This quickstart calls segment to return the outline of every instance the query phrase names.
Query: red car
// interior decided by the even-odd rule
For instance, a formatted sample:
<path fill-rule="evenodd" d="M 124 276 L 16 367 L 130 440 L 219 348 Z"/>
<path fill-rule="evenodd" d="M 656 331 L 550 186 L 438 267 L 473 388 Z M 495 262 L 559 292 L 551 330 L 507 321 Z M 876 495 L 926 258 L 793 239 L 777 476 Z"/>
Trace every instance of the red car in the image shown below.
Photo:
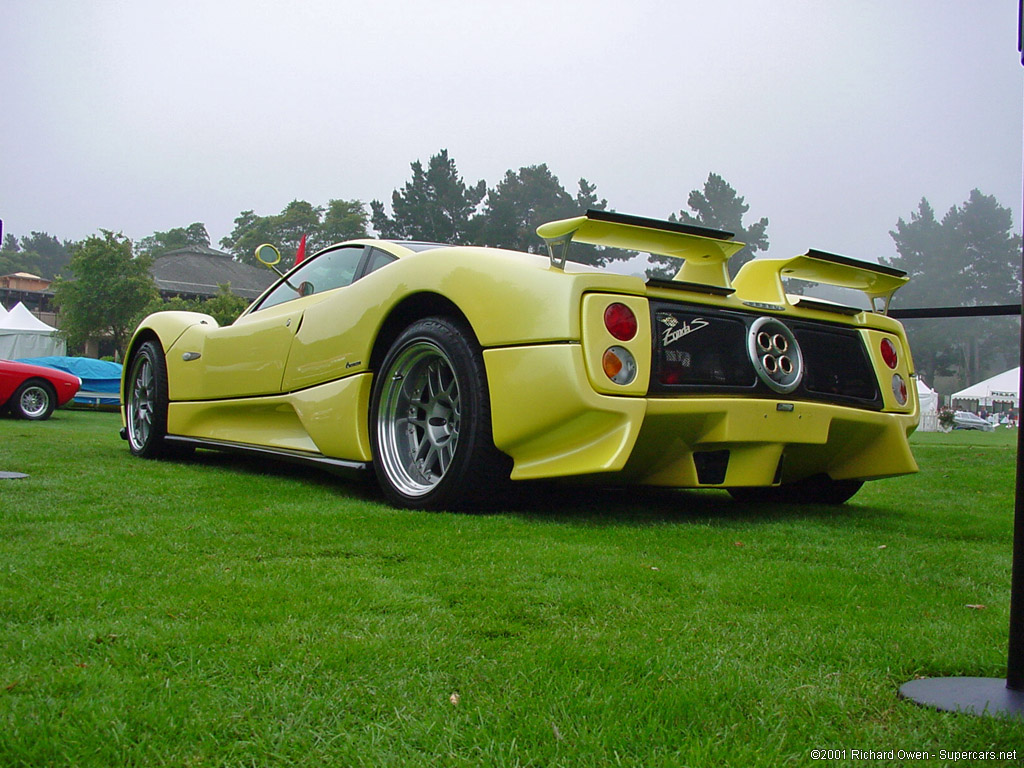
<path fill-rule="evenodd" d="M 8 410 L 17 418 L 33 420 L 43 420 L 49 418 L 55 408 L 63 405 L 72 399 L 81 386 L 81 381 L 78 377 L 60 370 L 0 359 L 0 410 Z"/>

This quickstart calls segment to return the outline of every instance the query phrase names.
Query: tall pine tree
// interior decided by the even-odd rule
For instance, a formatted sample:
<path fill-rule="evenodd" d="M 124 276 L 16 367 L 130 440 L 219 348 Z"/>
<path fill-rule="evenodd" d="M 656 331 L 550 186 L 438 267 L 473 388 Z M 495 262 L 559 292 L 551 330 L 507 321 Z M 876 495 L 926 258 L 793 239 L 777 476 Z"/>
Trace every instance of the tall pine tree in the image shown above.
<path fill-rule="evenodd" d="M 710 173 L 702 190 L 691 190 L 688 199 L 688 205 L 692 212 L 683 210 L 668 217 L 670 221 L 699 226 L 722 231 L 733 232 L 735 240 L 747 245 L 731 257 L 729 264 L 730 275 L 735 276 L 741 266 L 755 257 L 757 251 L 767 251 L 769 244 L 767 229 L 770 220 L 765 217 L 748 225 L 742 221 L 750 209 L 743 196 L 739 196 L 733 187 L 718 174 Z M 652 261 L 663 266 L 656 274 L 662 277 L 671 277 L 679 268 L 678 262 L 664 257 L 654 256 Z"/>
<path fill-rule="evenodd" d="M 894 307 L 972 306 L 1015 303 L 1019 301 L 1021 281 L 1020 265 L 1021 237 L 1013 231 L 1012 212 L 998 203 L 995 198 L 974 189 L 963 205 L 952 207 L 939 222 L 926 198 L 922 199 L 908 221 L 901 217 L 891 234 L 899 256 L 882 262 L 908 272 L 911 281 L 895 296 Z M 932 386 L 939 377 L 955 376 L 960 386 L 977 382 L 1009 366 L 1017 355 L 1016 335 L 1019 331 L 1019 319 L 978 318 L 974 319 L 911 321 L 905 322 L 919 375 Z"/>
<path fill-rule="evenodd" d="M 381 237 L 455 244 L 468 244 L 472 239 L 471 222 L 486 192 L 486 183 L 482 180 L 471 186 L 467 185 L 459 174 L 454 159 L 449 156 L 447 149 L 442 149 L 439 153 L 431 157 L 425 170 L 420 160 L 411 163 L 412 177 L 401 190 L 395 190 L 392 196 L 392 215 L 388 215 L 382 202 L 375 200 L 371 202 L 373 226 Z"/>

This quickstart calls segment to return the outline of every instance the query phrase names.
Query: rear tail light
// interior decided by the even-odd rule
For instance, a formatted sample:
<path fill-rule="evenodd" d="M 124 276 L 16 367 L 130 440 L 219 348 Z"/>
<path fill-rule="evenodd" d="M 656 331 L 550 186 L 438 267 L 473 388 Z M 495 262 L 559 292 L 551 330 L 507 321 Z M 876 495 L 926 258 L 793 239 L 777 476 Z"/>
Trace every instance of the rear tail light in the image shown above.
<path fill-rule="evenodd" d="M 880 344 L 880 350 L 884 363 L 891 369 L 895 369 L 898 364 L 898 356 L 896 348 L 892 341 L 887 338 L 883 338 Z"/>
<path fill-rule="evenodd" d="M 623 347 L 613 346 L 605 351 L 602 358 L 602 367 L 609 379 L 619 385 L 628 385 L 635 380 L 637 373 L 637 364 L 633 355 Z"/>
<path fill-rule="evenodd" d="M 609 305 L 604 312 L 604 321 L 606 328 L 613 337 L 621 341 L 628 341 L 635 337 L 638 329 L 638 321 L 632 309 L 621 303 L 617 302 Z"/>
<path fill-rule="evenodd" d="M 906 405 L 908 398 L 908 392 L 906 383 L 900 374 L 894 374 L 892 380 L 892 390 L 898 405 L 902 406 Z"/>

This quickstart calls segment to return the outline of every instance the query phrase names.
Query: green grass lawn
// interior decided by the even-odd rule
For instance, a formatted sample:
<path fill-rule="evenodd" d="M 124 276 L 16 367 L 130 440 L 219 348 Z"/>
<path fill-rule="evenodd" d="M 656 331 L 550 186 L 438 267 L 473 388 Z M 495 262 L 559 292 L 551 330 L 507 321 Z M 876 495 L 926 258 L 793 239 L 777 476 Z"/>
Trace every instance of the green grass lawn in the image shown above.
<path fill-rule="evenodd" d="M 844 508 L 739 506 L 721 492 L 637 493 L 592 490 L 536 494 L 505 511 L 477 515 L 397 511 L 384 505 L 372 488 L 292 466 L 203 452 L 185 462 L 149 462 L 130 457 L 114 414 L 62 410 L 42 424 L 0 419 L 0 470 L 26 472 L 29 479 L 0 480 L 0 765 L 343 766 L 769 766 L 810 764 L 813 749 L 845 749 L 852 766 L 851 749 L 932 751 L 985 750 L 1024 752 L 1024 723 L 930 711 L 897 698 L 899 685 L 918 676 L 1005 675 L 1016 436 L 1011 432 L 914 436 L 919 475 L 869 484 Z"/>

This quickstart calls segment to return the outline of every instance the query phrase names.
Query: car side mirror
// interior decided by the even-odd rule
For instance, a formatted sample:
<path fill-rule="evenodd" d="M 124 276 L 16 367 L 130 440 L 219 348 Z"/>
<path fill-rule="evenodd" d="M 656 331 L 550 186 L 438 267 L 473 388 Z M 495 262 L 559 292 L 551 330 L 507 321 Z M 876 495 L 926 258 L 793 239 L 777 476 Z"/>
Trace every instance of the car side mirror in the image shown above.
<path fill-rule="evenodd" d="M 258 246 L 255 250 L 255 257 L 264 265 L 272 268 L 281 261 L 281 255 L 278 249 L 273 244 L 265 243 Z"/>

